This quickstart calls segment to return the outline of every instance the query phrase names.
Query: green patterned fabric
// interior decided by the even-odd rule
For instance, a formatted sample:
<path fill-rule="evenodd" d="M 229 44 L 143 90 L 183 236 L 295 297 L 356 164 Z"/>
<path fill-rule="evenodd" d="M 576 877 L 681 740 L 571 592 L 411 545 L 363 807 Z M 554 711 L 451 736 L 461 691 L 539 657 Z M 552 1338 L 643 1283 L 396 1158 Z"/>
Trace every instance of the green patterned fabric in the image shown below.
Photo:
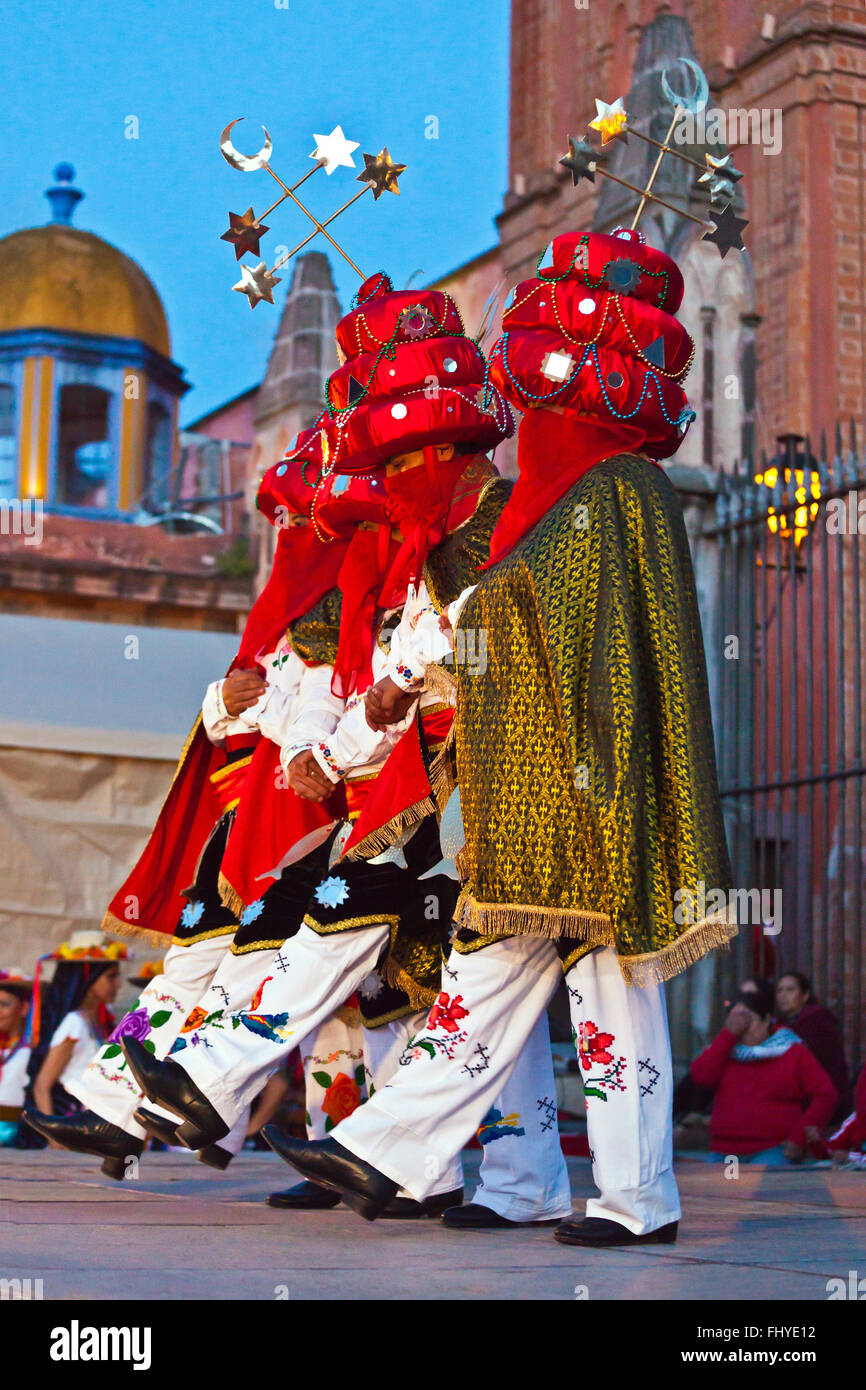
<path fill-rule="evenodd" d="M 601 943 L 615 946 L 625 977 L 636 984 L 669 977 L 737 933 L 724 908 L 695 921 L 679 908 L 684 892 L 728 892 L 729 865 L 719 796 L 702 635 L 687 535 L 677 494 L 661 468 L 641 457 L 624 453 L 593 467 L 497 567 L 486 573 L 461 614 L 459 628 L 473 631 L 473 650 L 487 649 L 485 663 L 457 665 L 456 755 L 466 842 L 458 860 L 464 889 L 457 909 L 458 949 L 478 949 L 480 937 L 525 933 L 555 937 L 569 959 Z"/>
<path fill-rule="evenodd" d="M 307 664 L 334 664 L 339 637 L 342 596 L 338 588 L 330 590 L 303 616 L 291 624 L 287 634 L 293 650 Z"/>

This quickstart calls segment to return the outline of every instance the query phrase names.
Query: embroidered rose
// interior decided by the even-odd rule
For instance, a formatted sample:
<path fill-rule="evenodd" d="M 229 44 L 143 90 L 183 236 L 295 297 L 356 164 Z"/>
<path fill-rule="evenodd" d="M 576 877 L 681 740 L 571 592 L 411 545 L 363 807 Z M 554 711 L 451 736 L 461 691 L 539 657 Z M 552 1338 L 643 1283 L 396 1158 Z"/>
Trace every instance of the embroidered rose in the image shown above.
<path fill-rule="evenodd" d="M 587 1021 L 579 1024 L 579 1035 L 576 1042 L 576 1047 L 581 1066 L 585 1070 L 589 1070 L 594 1063 L 607 1064 L 614 1061 L 613 1054 L 606 1049 L 614 1042 L 614 1035 L 600 1032 L 595 1022 Z"/>
<path fill-rule="evenodd" d="M 142 1040 L 148 1036 L 151 1026 L 150 1018 L 145 1008 L 138 1008 L 126 1015 L 115 1028 L 108 1039 L 108 1043 L 115 1043 L 124 1037 L 138 1040 Z"/>
<path fill-rule="evenodd" d="M 355 1080 L 340 1071 L 327 1090 L 321 1102 L 321 1110 L 335 1125 L 352 1114 L 361 1102 L 360 1090 Z"/>
<path fill-rule="evenodd" d="M 431 1030 L 439 1027 L 443 1028 L 446 1032 L 453 1033 L 458 1031 L 458 1020 L 469 1016 L 469 1011 L 462 1007 L 462 995 L 455 995 L 451 1000 L 446 992 L 440 992 L 430 1011 L 427 1026 Z"/>
<path fill-rule="evenodd" d="M 195 1007 L 190 1013 L 184 1023 L 180 1031 L 184 1033 L 192 1032 L 203 1024 L 208 1015 L 207 1010 L 200 1007 Z"/>

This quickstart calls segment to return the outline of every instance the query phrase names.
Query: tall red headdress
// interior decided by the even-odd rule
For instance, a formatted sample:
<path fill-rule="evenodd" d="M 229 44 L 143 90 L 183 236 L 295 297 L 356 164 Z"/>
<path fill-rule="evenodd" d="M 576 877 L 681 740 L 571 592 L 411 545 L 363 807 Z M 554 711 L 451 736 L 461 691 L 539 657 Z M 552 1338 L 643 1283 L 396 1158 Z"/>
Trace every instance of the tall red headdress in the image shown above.
<path fill-rule="evenodd" d="M 673 315 L 682 300 L 683 282 L 678 267 L 667 255 L 647 245 L 642 233 L 618 228 L 613 235 L 578 233 L 556 236 L 540 259 L 537 277 L 519 284 L 511 293 L 503 311 L 503 333 L 490 354 L 490 379 L 509 400 L 525 412 L 518 436 L 519 478 L 492 538 L 490 564 L 501 558 L 592 465 L 619 452 L 638 449 L 657 461 L 676 452 L 694 415 L 679 384 L 690 368 L 694 349 L 691 338 Z"/>
<path fill-rule="evenodd" d="M 395 291 L 388 277 L 380 272 L 362 284 L 354 306 L 337 326 L 337 341 L 344 362 L 326 384 L 326 414 L 322 417 L 323 476 L 313 513 L 317 525 L 337 536 L 341 517 L 353 518 L 361 506 L 364 519 L 349 547 L 340 580 L 344 601 L 344 618 L 335 672 L 335 689 L 347 695 L 369 676 L 375 609 L 402 604 L 409 584 L 418 580 L 429 549 L 442 541 L 455 486 L 469 464 L 468 454 L 490 450 L 514 429 L 513 415 L 503 397 L 488 381 L 484 354 L 465 334 L 458 308 L 448 294 L 439 290 Z M 420 451 L 423 459 L 412 466 L 395 465 L 393 461 Z M 439 458 L 437 446 L 456 446 L 453 458 Z"/>

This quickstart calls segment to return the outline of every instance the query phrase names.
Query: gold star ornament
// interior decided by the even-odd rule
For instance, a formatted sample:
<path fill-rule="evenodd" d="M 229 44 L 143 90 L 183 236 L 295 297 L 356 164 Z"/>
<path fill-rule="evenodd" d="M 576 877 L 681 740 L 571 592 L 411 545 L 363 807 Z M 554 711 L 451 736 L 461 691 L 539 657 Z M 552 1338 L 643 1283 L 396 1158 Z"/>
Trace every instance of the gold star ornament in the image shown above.
<path fill-rule="evenodd" d="M 386 146 L 375 156 L 364 153 L 363 157 L 365 165 L 363 172 L 357 176 L 357 181 L 369 184 L 372 188 L 375 201 L 385 190 L 399 195 L 398 178 L 406 169 L 406 164 L 397 164 L 392 161 L 388 150 Z"/>
<path fill-rule="evenodd" d="M 626 128 L 628 117 L 623 105 L 623 100 L 620 96 L 611 105 L 596 97 L 597 117 L 589 123 L 589 129 L 598 131 L 602 136 L 602 146 L 614 139 L 619 139 L 627 144 L 627 132 Z"/>
<path fill-rule="evenodd" d="M 237 261 L 248 251 L 260 257 L 260 239 L 270 229 L 266 226 L 259 224 L 254 215 L 252 206 L 242 215 L 229 212 L 230 227 L 220 238 L 234 245 Z"/>
<path fill-rule="evenodd" d="M 253 267 L 245 264 L 240 265 L 241 275 L 241 280 L 231 288 L 236 291 L 247 295 L 251 308 L 255 308 L 257 304 L 261 299 L 273 304 L 273 288 L 280 282 L 280 278 L 269 273 L 263 260 Z"/>

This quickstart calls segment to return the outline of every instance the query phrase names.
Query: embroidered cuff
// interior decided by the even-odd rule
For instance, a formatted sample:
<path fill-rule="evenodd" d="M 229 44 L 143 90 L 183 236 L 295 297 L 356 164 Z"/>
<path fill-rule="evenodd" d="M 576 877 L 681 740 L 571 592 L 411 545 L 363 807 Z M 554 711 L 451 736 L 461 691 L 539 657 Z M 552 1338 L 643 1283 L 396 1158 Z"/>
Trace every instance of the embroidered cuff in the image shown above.
<path fill-rule="evenodd" d="M 312 746 L 310 750 L 323 772 L 332 782 L 337 783 L 343 778 L 346 769 L 341 769 L 328 745 L 323 743 Z"/>
<path fill-rule="evenodd" d="M 406 692 L 415 692 L 422 688 L 424 682 L 423 673 L 417 676 L 411 667 L 403 662 L 397 661 L 389 666 L 388 674 L 392 680 Z"/>
<path fill-rule="evenodd" d="M 214 695 L 216 707 L 218 715 L 221 720 L 229 720 L 231 717 L 225 707 L 222 696 L 223 686 L 224 682 L 221 680 L 215 683 L 214 690 Z"/>

